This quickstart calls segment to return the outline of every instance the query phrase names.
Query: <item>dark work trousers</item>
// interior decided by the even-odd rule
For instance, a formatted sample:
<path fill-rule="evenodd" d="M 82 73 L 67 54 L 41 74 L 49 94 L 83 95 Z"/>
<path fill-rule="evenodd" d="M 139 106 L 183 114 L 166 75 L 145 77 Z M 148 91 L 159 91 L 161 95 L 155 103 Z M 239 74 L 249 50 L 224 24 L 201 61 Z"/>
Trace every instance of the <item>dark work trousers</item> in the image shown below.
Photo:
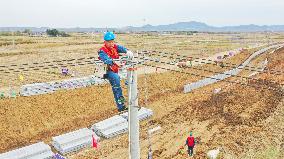
<path fill-rule="evenodd" d="M 193 148 L 195 147 L 191 146 L 188 146 L 188 155 L 191 156 L 193 155 Z"/>

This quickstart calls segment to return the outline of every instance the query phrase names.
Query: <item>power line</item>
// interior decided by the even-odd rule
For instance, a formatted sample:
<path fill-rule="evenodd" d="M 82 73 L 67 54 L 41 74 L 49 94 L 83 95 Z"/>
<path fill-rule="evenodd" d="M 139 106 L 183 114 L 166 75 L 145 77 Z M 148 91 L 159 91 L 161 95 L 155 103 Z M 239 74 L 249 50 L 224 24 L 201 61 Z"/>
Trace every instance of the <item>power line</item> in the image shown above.
<path fill-rule="evenodd" d="M 33 66 L 28 67 L 24 68 L 26 67 L 22 67 L 15 69 L 10 69 L 6 70 L 4 69 L 0 70 L 0 72 L 7 74 L 12 73 L 12 72 L 15 73 L 23 72 L 34 71 L 43 70 L 47 70 L 51 68 L 62 68 L 70 66 L 76 66 L 76 64 L 79 66 L 89 65 L 90 64 L 94 64 L 94 62 L 92 61 L 82 61 L 84 62 L 71 63 L 73 62 L 61 63 L 52 64 L 44 65 L 40 65 L 35 67 Z"/>
<path fill-rule="evenodd" d="M 280 75 L 284 74 L 284 72 L 282 72 L 278 70 L 272 70 L 274 69 L 269 70 L 265 69 L 262 71 L 258 70 L 250 69 L 249 68 L 253 68 L 261 69 L 263 68 L 259 68 L 250 66 L 244 66 L 246 67 L 250 67 L 248 68 L 242 68 L 245 70 L 254 71 L 261 73 L 264 73 L 269 72 L 271 74 Z M 211 63 L 213 62 L 203 62 L 204 60 L 211 61 L 213 60 L 207 59 L 202 59 L 201 61 L 199 60 L 190 60 L 188 61 L 199 62 L 202 64 L 210 64 L 217 65 L 217 66 L 219 65 L 215 62 Z M 187 57 L 185 58 L 175 58 L 175 60 L 188 60 L 188 58 L 194 58 L 189 56 L 185 56 L 179 55 L 182 57 Z M 237 68 L 238 70 L 238 65 L 237 67 L 233 66 L 228 66 L 225 65 L 221 67 L 233 68 Z M 169 56 L 162 55 L 158 55 L 156 56 L 163 57 L 167 57 Z M 227 63 L 225 64 L 229 64 L 231 63 Z M 236 65 L 238 64 L 234 64 L 232 65 Z M 195 58 L 198 59 L 200 58 Z M 177 56 L 179 56 L 178 54 Z M 224 65 L 224 62 L 223 63 Z"/>
<path fill-rule="evenodd" d="M 156 55 L 159 56 L 164 57 L 175 56 L 179 57 L 174 59 L 178 60 L 176 59 L 183 60 L 188 60 L 190 57 L 191 61 L 198 62 L 205 64 L 208 64 L 219 65 L 215 63 L 215 61 L 208 59 L 200 58 L 196 57 L 188 56 L 172 53 L 161 52 L 155 51 L 151 51 L 151 52 L 159 53 L 164 54 L 169 56 L 160 55 Z M 260 71 L 259 69 L 263 69 L 262 68 L 250 66 L 244 66 L 246 67 L 242 69 L 264 73 L 270 71 L 271 74 L 274 74 L 279 75 L 284 74 L 284 72 L 278 70 L 270 69 L 271 70 L 264 69 L 264 71 Z M 238 68 L 239 65 L 237 64 L 225 62 L 222 63 L 227 65 L 229 66 L 223 66 L 225 67 L 234 68 Z M 149 53 L 150 51 L 144 50 L 143 52 L 145 53 L 145 52 Z M 209 61 L 207 62 L 201 62 L 203 61 Z M 196 59 L 200 59 L 201 60 L 196 60 Z M 278 73 L 280 74 L 275 74 Z"/>
<path fill-rule="evenodd" d="M 98 59 L 94 59 L 97 57 L 93 57 L 91 56 L 89 57 L 80 58 L 76 59 L 72 59 L 58 60 L 48 61 L 41 63 L 33 63 L 34 65 L 29 65 L 28 63 L 22 64 L 21 65 L 26 67 L 13 68 L 9 68 L 6 66 L 1 65 L 2 69 L 0 67 L 0 74 L 1 72 L 5 74 L 18 73 L 32 71 L 47 70 L 51 68 L 55 69 L 68 67 L 69 66 L 79 66 L 92 65 L 98 63 L 102 63 L 103 65 L 103 62 Z M 9 65 L 13 67 L 19 65 Z M 118 60 L 113 60 L 116 61 L 120 61 Z M 34 66 L 35 64 L 37 66 Z M 39 65 L 40 64 L 42 65 Z"/>
<path fill-rule="evenodd" d="M 39 67 L 40 68 L 43 69 L 56 68 L 60 68 L 70 66 L 77 66 L 74 64 L 82 65 L 80 66 L 85 65 L 94 64 L 95 61 L 99 62 L 99 60 L 95 60 L 91 61 L 85 61 L 77 63 L 67 62 L 66 64 L 58 63 L 56 64 L 61 66 L 56 66 L 53 64 L 48 64 L 46 67 L 42 65 L 41 66 L 37 66 L 38 68 L 36 68 L 32 66 L 28 67 L 29 68 L 32 70 L 39 70 Z M 252 80 L 258 80 L 250 77 L 245 77 L 237 75 L 233 75 L 224 73 L 221 74 L 228 75 L 229 75 L 233 76 L 247 79 Z M 211 70 L 204 69 L 192 67 L 191 68 L 196 70 L 205 71 L 213 73 L 220 73 L 220 72 L 211 71 Z M 8 71 L 6 71 L 3 73 L 12 73 L 10 71 L 16 72 L 20 72 L 19 70 L 11 69 Z M 166 62 L 160 61 L 160 63 L 165 64 L 176 65 L 169 62 Z M 29 71 L 29 69 L 25 68 L 19 68 L 20 70 L 26 72 L 24 71 Z M 159 62 L 156 60 L 146 59 L 146 60 L 155 62 Z M 70 59 L 72 60 L 64 60 L 67 61 L 74 61 L 74 59 Z M 95 57 L 90 57 L 86 59 L 91 59 Z M 81 60 L 85 59 L 86 58 L 81 58 Z M 277 83 L 275 82 L 270 82 L 273 83 Z M 48 63 L 50 62 L 46 62 L 44 63 Z M 237 68 L 235 69 L 239 69 L 241 68 Z M 142 59 L 144 58 L 139 58 Z"/>
<path fill-rule="evenodd" d="M 250 80 L 258 80 L 260 79 L 250 78 L 252 77 L 247 77 L 236 75 L 229 74 L 221 72 L 212 71 L 207 69 L 198 68 L 194 67 L 189 67 L 192 69 L 196 70 L 205 71 L 207 72 L 220 74 L 229 75 L 234 77 L 238 77 Z M 174 65 L 174 66 L 176 65 L 169 62 L 165 62 L 160 60 L 160 61 L 148 59 L 147 60 L 154 62 L 165 64 Z M 278 83 L 278 82 L 273 81 L 269 83 L 278 85 L 283 86 L 283 85 Z"/>
<path fill-rule="evenodd" d="M 42 65 L 41 66 L 37 66 L 38 68 L 31 66 L 27 68 L 19 68 L 21 71 L 13 69 L 10 69 L 9 71 L 5 71 L 4 73 L 10 73 L 15 72 L 19 72 L 23 71 L 23 72 L 31 70 L 49 69 L 50 68 L 60 68 L 70 66 L 77 66 L 74 64 L 83 65 L 81 66 L 85 65 L 94 64 L 95 61 L 97 62 L 100 60 L 87 61 L 83 61 L 78 63 L 73 63 L 69 62 L 71 61 L 75 62 L 75 60 L 73 59 L 71 59 L 67 60 L 60 60 L 63 61 L 69 61 L 65 64 L 59 63 L 56 64 L 61 66 L 55 66 L 54 64 L 50 64 L 50 62 L 44 62 L 49 65 L 46 66 Z M 240 76 L 236 75 L 226 74 L 224 75 L 229 75 L 237 77 L 239 77 L 252 80 L 259 80 L 253 78 Z M 196 69 L 197 70 L 210 72 L 215 73 L 219 73 L 221 72 L 217 72 L 209 70 L 197 68 L 193 68 L 192 66 L 192 69 Z M 169 62 L 165 62 L 161 61 L 158 63 L 174 65 Z M 155 60 L 147 59 L 148 60 L 143 59 L 146 61 L 152 61 L 157 63 L 159 61 Z M 80 58 L 79 60 L 87 59 L 91 59 L 95 57 L 90 57 L 88 58 Z M 274 82 L 269 82 L 270 84 L 279 85 L 278 83 Z M 159 68 L 163 69 L 164 68 L 155 66 L 155 68 Z M 201 77 L 205 77 L 207 76 L 197 75 Z M 168 71 L 171 71 L 171 69 L 168 69 Z M 139 58 L 142 59 L 144 58 Z M 193 75 L 195 74 L 190 74 Z M 282 86 L 281 83 L 280 85 Z M 153 67 L 152 65 L 151 67 Z M 264 81 L 263 82 L 264 84 Z"/>
<path fill-rule="evenodd" d="M 104 63 L 97 58 L 99 57 L 91 56 L 88 57 L 77 58 L 67 59 L 59 60 L 45 61 L 41 63 L 37 62 L 29 63 L 18 64 L 4 65 L 0 65 L 0 72 L 8 72 L 8 71 L 4 69 L 12 70 L 12 71 L 16 69 L 16 70 L 24 70 L 28 68 L 29 69 L 35 69 L 35 67 L 45 68 L 43 67 L 48 66 L 50 66 L 52 69 L 52 65 L 53 67 L 55 62 L 57 65 L 61 65 L 63 67 L 69 66 L 73 66 L 74 63 L 71 62 L 74 62 L 79 65 L 85 65 L 80 63 L 82 63 L 81 61 L 85 62 L 89 62 L 94 63 L 92 62 Z M 69 65 L 64 65 L 63 63 L 67 63 Z M 18 68 L 9 68 L 12 67 L 17 67 L 18 65 Z M 120 61 L 115 59 L 114 61 Z M 57 68 L 56 66 L 55 68 Z M 17 72 L 19 71 L 15 71 Z M 91 60 L 93 61 L 90 61 Z"/>
<path fill-rule="evenodd" d="M 48 65 L 52 65 L 52 63 L 57 63 L 68 62 L 66 63 L 73 61 L 77 61 L 88 60 L 96 58 L 92 56 L 88 57 L 78 58 L 77 59 L 75 58 L 69 59 L 57 60 L 49 61 L 45 61 L 41 63 L 36 62 L 30 63 L 17 64 L 5 65 L 0 65 L 0 68 L 6 68 L 13 69 L 8 67 L 13 67 L 20 66 L 17 68 L 23 68 L 27 66 L 31 66 L 29 67 L 32 68 L 34 67 L 34 65 L 44 64 Z M 97 61 L 99 61 L 98 59 Z M 40 67 L 39 65 L 38 67 Z"/>
<path fill-rule="evenodd" d="M 86 65 L 87 62 L 91 62 L 87 64 L 93 64 L 93 62 L 102 62 L 99 60 L 94 58 L 96 58 L 97 57 L 89 56 L 91 57 L 86 57 L 74 59 L 75 58 L 71 59 L 57 60 L 43 62 L 43 64 L 47 64 L 44 66 L 42 65 L 36 66 L 38 67 L 32 66 L 30 66 L 26 68 L 24 67 L 21 67 L 17 69 L 16 70 L 13 68 L 8 68 L 8 70 L 2 69 L 1 68 L 7 68 L 7 66 L 0 66 L 0 73 L 1 72 L 6 73 L 6 74 L 11 72 L 8 71 L 12 71 L 16 73 L 18 72 L 32 70 L 39 70 L 39 68 L 43 69 L 45 70 L 50 68 L 44 67 L 47 66 L 48 66 L 52 68 L 57 68 L 71 66 L 75 66 L 73 62 L 78 63 L 78 65 Z M 169 55 L 175 56 L 173 55 L 175 55 L 179 57 L 185 57 L 183 58 L 176 58 L 175 60 L 179 59 L 180 60 L 188 60 L 188 58 L 193 58 L 193 57 L 176 54 L 171 53 L 159 52 L 158 53 L 166 54 L 168 56 L 162 55 L 156 55 L 158 56 L 167 57 L 167 59 Z M 210 63 L 211 60 L 209 59 L 194 58 L 197 59 L 201 59 L 201 61 L 200 60 L 194 60 L 195 62 L 199 62 L 205 64 L 209 64 L 218 65 L 214 62 L 215 63 Z M 244 68 L 245 70 L 256 71 L 262 73 L 266 72 L 266 70 L 263 71 L 265 72 L 261 72 L 258 70 L 256 70 Z M 238 64 L 231 64 L 233 66 L 223 66 L 226 67 L 235 68 L 240 69 L 237 67 L 233 67 L 237 65 Z M 263 68 L 252 67 L 248 66 L 244 66 L 246 67 L 253 68 L 261 69 Z M 22 66 L 27 66 L 30 64 L 26 63 L 25 64 L 21 64 L 21 65 Z M 54 66 L 53 62 L 56 62 L 57 65 L 61 65 L 59 66 Z M 20 66 L 20 65 L 9 65 L 13 67 L 17 66 Z M 31 63 L 35 65 L 41 64 L 39 63 Z M 84 61 L 82 60 L 87 60 L 85 59 L 89 60 L 94 59 L 91 61 Z M 277 72 L 283 73 L 284 72 L 278 71 L 274 71 Z M 210 62 L 208 63 L 202 61 L 209 61 Z M 274 74 L 273 72 L 269 72 L 270 74 Z M 63 62 L 66 62 L 66 64 L 63 64 Z M 226 64 L 230 64 L 231 63 L 224 63 Z M 85 62 L 85 63 L 82 63 L 81 61 Z M 273 71 L 272 69 L 268 71 Z M 278 75 L 282 75 L 280 74 L 275 74 Z M 157 51 L 153 51 L 151 52 L 155 52 Z M 148 52 L 150 51 L 146 51 L 147 53 Z M 146 53 L 143 51 L 142 52 Z"/>

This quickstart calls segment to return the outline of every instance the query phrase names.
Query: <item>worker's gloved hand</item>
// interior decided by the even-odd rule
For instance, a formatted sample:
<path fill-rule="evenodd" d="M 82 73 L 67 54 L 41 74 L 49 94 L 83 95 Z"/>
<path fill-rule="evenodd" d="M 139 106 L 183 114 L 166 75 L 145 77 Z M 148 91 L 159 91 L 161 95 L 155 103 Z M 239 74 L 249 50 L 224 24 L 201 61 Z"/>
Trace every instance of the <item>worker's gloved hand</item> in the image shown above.
<path fill-rule="evenodd" d="M 128 85 L 128 80 L 125 80 L 125 85 Z"/>
<path fill-rule="evenodd" d="M 108 74 L 103 74 L 103 79 L 108 79 Z"/>
<path fill-rule="evenodd" d="M 115 63 L 114 63 L 110 66 L 109 66 L 111 70 L 112 71 L 116 73 L 118 73 L 119 66 Z"/>
<path fill-rule="evenodd" d="M 133 57 L 133 52 L 129 50 L 127 50 L 127 54 L 126 52 L 127 56 L 127 58 L 130 59 L 134 58 Z"/>

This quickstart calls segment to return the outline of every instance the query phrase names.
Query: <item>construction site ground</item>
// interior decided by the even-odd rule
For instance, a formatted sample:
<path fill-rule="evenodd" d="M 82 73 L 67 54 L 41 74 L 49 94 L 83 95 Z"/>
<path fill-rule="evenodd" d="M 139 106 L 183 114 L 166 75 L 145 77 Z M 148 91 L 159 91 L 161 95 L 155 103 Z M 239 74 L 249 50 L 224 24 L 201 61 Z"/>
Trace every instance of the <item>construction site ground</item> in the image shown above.
<path fill-rule="evenodd" d="M 195 90 L 191 93 L 183 94 L 183 85 L 203 78 L 176 72 L 157 72 L 145 75 L 141 74 L 138 79 L 139 95 L 139 101 L 140 105 L 151 109 L 155 112 L 152 118 L 140 123 L 140 136 L 141 158 L 146 158 L 148 150 L 147 130 L 159 125 L 163 128 L 151 138 L 154 158 L 175 159 L 187 158 L 186 153 L 185 141 L 191 130 L 198 141 L 194 151 L 194 158 L 206 158 L 206 151 L 222 147 L 221 158 L 284 158 L 284 121 L 283 88 L 268 82 L 273 80 L 279 84 L 284 84 L 284 74 L 276 75 L 270 69 L 282 71 L 284 67 L 284 50 L 283 48 L 271 54 L 267 53 L 260 56 L 252 62 L 251 66 L 256 66 L 266 58 L 268 59 L 268 71 L 252 77 L 263 80 L 251 81 L 237 77 L 232 77 L 227 80 L 240 82 L 251 86 L 236 84 L 224 81 Z M 14 99 L 6 99 L 0 100 L 0 125 L 0 153 L 40 141 L 51 142 L 51 137 L 81 128 L 88 127 L 92 124 L 117 114 L 110 85 L 103 85 L 71 90 L 62 90 L 51 94 L 27 97 L 18 97 Z M 128 134 L 124 134 L 114 138 L 100 141 L 98 149 L 89 148 L 69 156 L 70 159 L 88 159 L 92 158 L 117 159 L 123 159 L 128 158 Z M 225 62 L 240 64 L 255 50 L 245 50 L 239 54 L 225 61 Z M 216 65 L 208 64 L 195 67 L 220 72 L 230 69 L 229 67 L 222 68 Z M 177 69 L 182 71 L 210 76 L 215 73 L 197 70 L 192 68 Z M 240 75 L 247 76 L 254 71 L 244 70 Z M 223 88 L 217 95 L 212 93 L 215 88 Z M 145 104 L 145 91 L 149 95 Z M 277 88 L 274 90 L 266 89 L 268 87 Z M 123 84 L 125 96 L 127 93 Z M 251 87 L 258 86 L 263 88 Z"/>

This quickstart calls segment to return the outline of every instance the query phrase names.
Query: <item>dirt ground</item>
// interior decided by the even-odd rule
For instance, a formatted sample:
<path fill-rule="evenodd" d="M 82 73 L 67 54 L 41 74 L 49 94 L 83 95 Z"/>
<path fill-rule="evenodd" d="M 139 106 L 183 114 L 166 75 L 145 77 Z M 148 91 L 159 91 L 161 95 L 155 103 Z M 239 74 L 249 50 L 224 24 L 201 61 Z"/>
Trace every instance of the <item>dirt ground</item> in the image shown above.
<path fill-rule="evenodd" d="M 154 156 L 156 158 L 165 158 L 169 159 L 174 158 L 178 159 L 185 158 L 182 154 L 178 153 L 191 129 L 194 134 L 199 140 L 199 144 L 196 146 L 194 158 L 206 158 L 206 151 L 220 147 L 223 147 L 222 158 L 283 158 L 284 120 L 283 115 L 284 111 L 283 98 L 283 92 L 277 92 L 264 89 L 256 89 L 252 87 L 243 86 L 232 84 L 228 87 L 228 83 L 221 82 L 216 84 L 197 90 L 192 93 L 186 94 L 181 93 L 182 89 L 175 86 L 176 90 L 171 90 L 161 93 L 161 91 L 150 97 L 148 107 L 152 109 L 156 112 L 154 116 L 150 121 L 142 122 L 141 127 L 141 149 L 142 158 L 146 158 L 147 150 L 147 142 L 146 133 L 147 129 L 157 125 L 161 125 L 162 129 L 160 133 L 152 137 Z M 71 158 L 122 158 L 127 158 L 128 149 L 127 144 L 128 135 L 123 135 L 112 140 L 102 141 L 100 149 L 98 150 L 89 149 L 80 153 L 81 154 L 71 156 Z M 176 81 L 182 77 L 175 73 L 167 73 L 160 76 L 169 85 L 162 84 L 157 86 L 167 90 Z M 269 69 L 277 69 L 279 62 L 284 63 L 284 49 L 270 56 L 270 60 Z M 283 82 L 283 75 L 271 75 L 276 82 Z M 223 88 L 220 94 L 211 94 L 213 88 Z M 259 77 L 266 76 L 265 80 L 270 80 L 265 73 Z M 152 78 L 160 78 L 156 76 Z M 265 85 L 257 83 L 265 87 Z M 185 152 L 185 148 L 181 148 Z M 169 76 L 178 77 L 173 78 Z M 284 88 L 277 88 L 280 90 Z"/>
<path fill-rule="evenodd" d="M 222 153 L 223 158 L 283 158 L 284 142 L 284 120 L 283 89 L 265 82 L 257 81 L 250 82 L 250 85 L 257 85 L 263 87 L 275 87 L 279 91 L 274 91 L 263 88 L 257 88 L 222 82 L 199 89 L 187 94 L 183 94 L 183 85 L 202 78 L 179 73 L 170 72 L 156 73 L 147 75 L 147 84 L 144 84 L 145 76 L 139 75 L 140 105 L 154 110 L 154 116 L 149 120 L 141 122 L 141 158 L 146 158 L 148 149 L 147 130 L 158 125 L 163 128 L 152 137 L 152 148 L 154 152 L 154 158 L 176 159 L 185 158 L 182 154 L 177 152 L 181 148 L 185 153 L 186 149 L 182 147 L 191 129 L 200 142 L 196 145 L 194 158 L 205 158 L 208 150 L 220 147 L 224 149 Z M 0 143 L 0 153 L 40 141 L 50 143 L 51 137 L 84 127 L 88 127 L 92 124 L 116 114 L 113 98 L 110 86 L 96 86 L 68 91 L 62 90 L 49 95 L 44 95 L 0 100 L 0 124 L 0 132 L 1 136 Z M 72 159 L 107 158 L 125 159 L 128 155 L 128 135 L 124 134 L 110 140 L 101 140 L 99 150 L 87 149 L 68 157 Z M 281 70 L 284 64 L 284 48 L 272 54 L 259 56 L 264 60 L 267 56 L 269 61 L 268 69 Z M 284 76 L 270 73 L 263 73 L 254 77 L 284 84 Z M 240 63 L 253 52 L 245 51 L 225 62 Z M 221 72 L 227 68 L 207 64 L 197 67 Z M 208 76 L 214 74 L 189 68 L 184 70 L 180 70 Z M 219 94 L 212 94 L 213 88 L 223 88 Z M 145 105 L 145 91 L 146 87 L 149 95 L 147 105 Z M 229 79 L 233 81 L 249 82 L 235 77 Z M 243 74 L 248 74 L 252 71 L 244 71 Z"/>

